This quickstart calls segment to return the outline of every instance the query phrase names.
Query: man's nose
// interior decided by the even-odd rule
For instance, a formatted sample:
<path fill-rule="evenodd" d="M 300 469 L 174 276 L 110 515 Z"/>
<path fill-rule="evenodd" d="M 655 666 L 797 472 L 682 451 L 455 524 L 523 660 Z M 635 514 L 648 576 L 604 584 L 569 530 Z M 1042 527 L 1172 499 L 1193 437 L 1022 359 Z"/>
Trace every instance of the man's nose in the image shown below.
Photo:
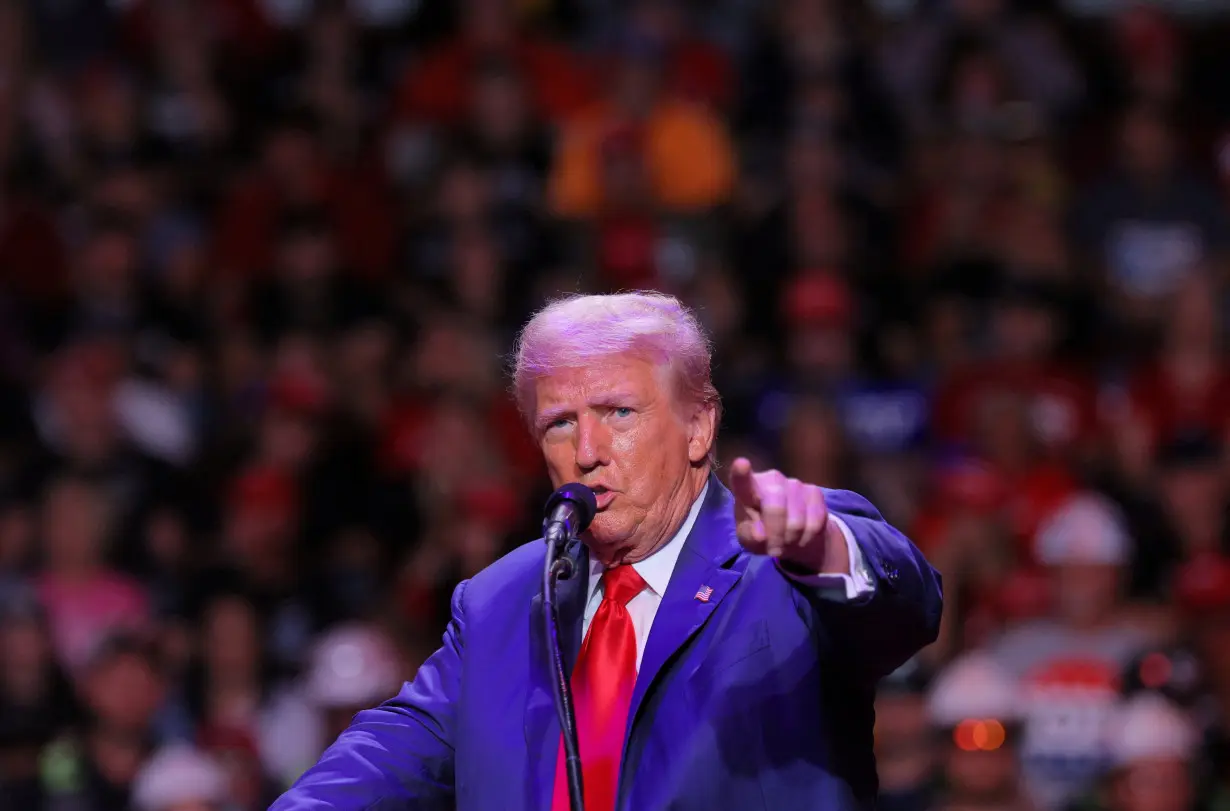
<path fill-rule="evenodd" d="M 582 470 L 590 470 L 609 461 L 609 444 L 606 427 L 596 418 L 588 416 L 583 416 L 578 419 L 576 438 L 576 464 Z"/>

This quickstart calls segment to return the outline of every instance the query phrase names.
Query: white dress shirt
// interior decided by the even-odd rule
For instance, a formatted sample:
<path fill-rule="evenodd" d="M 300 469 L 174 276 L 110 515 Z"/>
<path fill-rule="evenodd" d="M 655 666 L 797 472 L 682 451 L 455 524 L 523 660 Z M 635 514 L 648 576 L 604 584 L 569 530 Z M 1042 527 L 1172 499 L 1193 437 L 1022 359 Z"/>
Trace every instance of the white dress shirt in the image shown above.
<path fill-rule="evenodd" d="M 685 542 L 694 525 L 707 493 L 707 482 L 679 529 L 669 542 L 647 558 L 631 564 L 648 586 L 626 605 L 636 633 L 638 671 L 653 622 Z M 854 600 L 874 591 L 874 584 L 867 570 L 863 555 L 847 524 L 837 516 L 830 513 L 829 520 L 835 522 L 845 537 L 849 552 L 850 574 L 839 573 L 798 576 L 782 570 L 785 576 L 816 589 L 823 598 L 838 601 Z M 588 586 L 588 596 L 583 619 L 583 635 L 588 633 L 589 626 L 601 603 L 603 591 L 602 575 L 605 568 L 601 562 L 591 559 Z"/>

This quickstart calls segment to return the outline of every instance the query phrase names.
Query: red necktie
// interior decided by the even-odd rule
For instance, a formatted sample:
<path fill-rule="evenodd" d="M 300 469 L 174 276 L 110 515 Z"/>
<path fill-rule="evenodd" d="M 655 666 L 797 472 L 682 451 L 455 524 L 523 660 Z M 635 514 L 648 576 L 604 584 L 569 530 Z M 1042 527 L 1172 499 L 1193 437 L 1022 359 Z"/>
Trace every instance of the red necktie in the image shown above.
<path fill-rule="evenodd" d="M 625 605 L 646 587 L 646 583 L 631 565 L 605 570 L 603 576 L 604 596 L 589 628 L 571 678 L 583 776 L 583 785 L 586 811 L 612 811 L 615 807 L 620 765 L 626 727 L 637 674 L 636 665 L 637 647 L 635 629 Z M 556 772 L 552 811 L 570 811 L 562 737 Z"/>

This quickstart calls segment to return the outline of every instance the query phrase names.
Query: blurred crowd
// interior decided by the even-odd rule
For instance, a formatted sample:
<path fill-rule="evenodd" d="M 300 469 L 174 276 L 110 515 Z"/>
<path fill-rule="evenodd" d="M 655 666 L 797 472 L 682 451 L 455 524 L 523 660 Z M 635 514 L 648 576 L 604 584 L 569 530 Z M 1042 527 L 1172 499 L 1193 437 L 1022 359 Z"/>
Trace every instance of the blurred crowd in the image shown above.
<path fill-rule="evenodd" d="M 36 811 L 256 811 L 310 764 L 355 711 L 392 695 L 440 640 L 452 585 L 536 534 L 546 486 L 538 453 L 507 394 L 506 357 L 518 324 L 555 293 L 654 287 L 694 305 L 715 343 L 717 385 L 726 403 L 719 450 L 812 482 L 862 491 L 922 547 L 946 578 L 942 638 L 882 685 L 876 733 L 884 808 L 894 811 L 1213 811 L 1230 808 L 1230 357 L 1226 352 L 1230 233 L 1230 27 L 1224 17 L 1182 17 L 1157 4 L 993 0 L 28 0 L 0 0 L 0 808 Z"/>

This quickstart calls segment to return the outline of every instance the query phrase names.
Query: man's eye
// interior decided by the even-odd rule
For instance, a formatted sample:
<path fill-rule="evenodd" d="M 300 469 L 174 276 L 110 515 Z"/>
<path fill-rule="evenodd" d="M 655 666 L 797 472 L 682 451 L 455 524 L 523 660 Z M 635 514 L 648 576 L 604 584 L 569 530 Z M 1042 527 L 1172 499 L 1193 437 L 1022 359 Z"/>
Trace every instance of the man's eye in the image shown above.
<path fill-rule="evenodd" d="M 569 421 L 565 418 L 560 418 L 551 422 L 548 426 L 549 429 L 566 427 Z"/>
<path fill-rule="evenodd" d="M 622 418 L 628 417 L 632 415 L 633 411 L 630 407 L 619 407 L 614 410 L 615 416 Z"/>

